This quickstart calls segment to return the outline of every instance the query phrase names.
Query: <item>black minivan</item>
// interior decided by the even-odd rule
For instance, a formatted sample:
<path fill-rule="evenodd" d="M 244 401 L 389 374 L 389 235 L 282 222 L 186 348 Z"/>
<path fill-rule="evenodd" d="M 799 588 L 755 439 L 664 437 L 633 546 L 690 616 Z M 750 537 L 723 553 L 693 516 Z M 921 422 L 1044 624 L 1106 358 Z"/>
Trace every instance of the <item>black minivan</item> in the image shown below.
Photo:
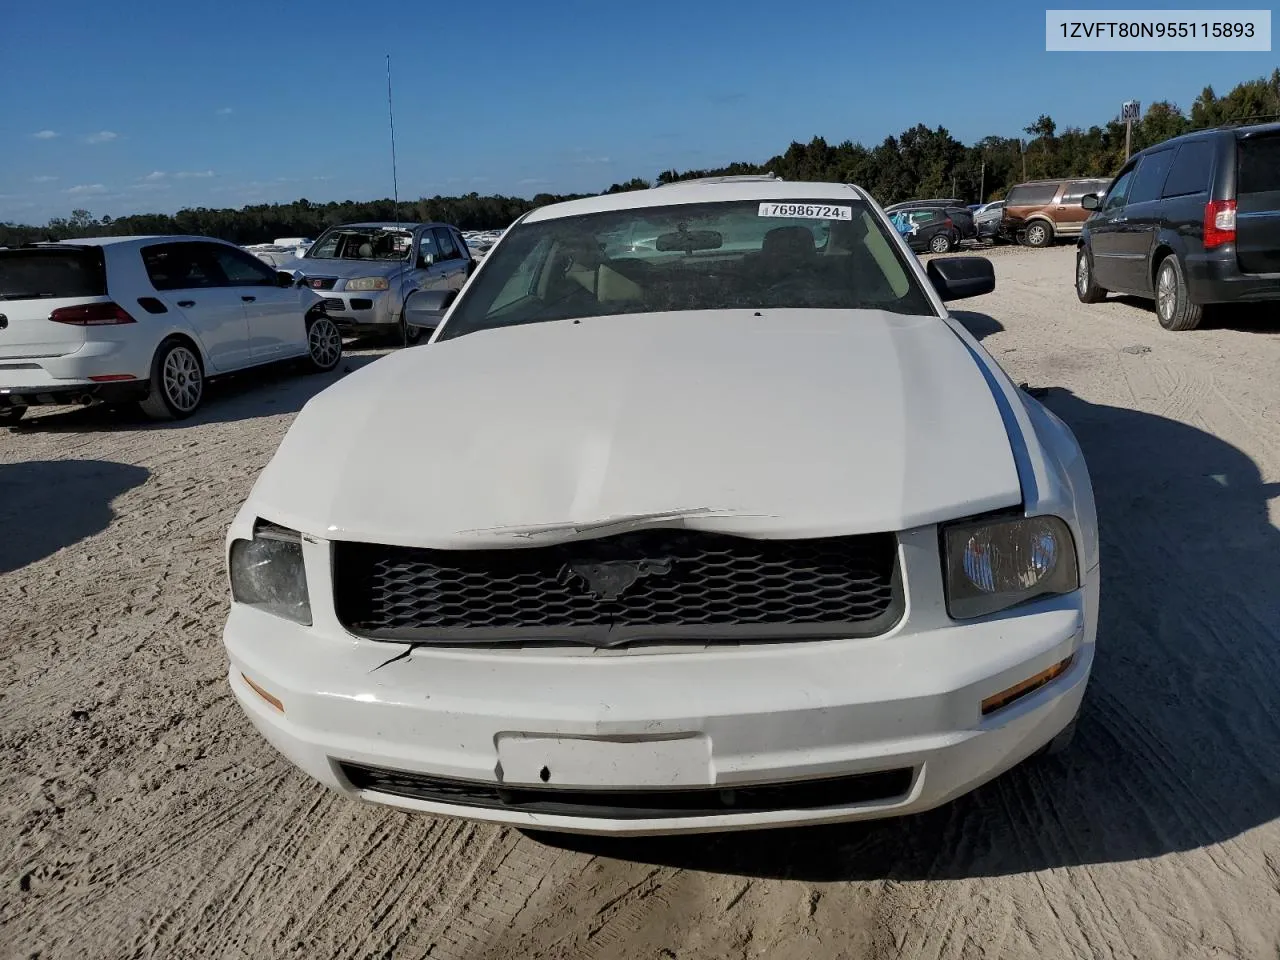
<path fill-rule="evenodd" d="M 1098 303 L 1110 291 L 1154 299 L 1160 324 L 1170 330 L 1191 330 L 1199 324 L 1206 304 L 1280 300 L 1280 122 L 1197 131 L 1148 148 L 1130 159 L 1111 183 L 1104 197 L 1085 195 L 1081 204 L 1092 212 L 1078 242 L 1075 285 L 1080 301 Z"/>

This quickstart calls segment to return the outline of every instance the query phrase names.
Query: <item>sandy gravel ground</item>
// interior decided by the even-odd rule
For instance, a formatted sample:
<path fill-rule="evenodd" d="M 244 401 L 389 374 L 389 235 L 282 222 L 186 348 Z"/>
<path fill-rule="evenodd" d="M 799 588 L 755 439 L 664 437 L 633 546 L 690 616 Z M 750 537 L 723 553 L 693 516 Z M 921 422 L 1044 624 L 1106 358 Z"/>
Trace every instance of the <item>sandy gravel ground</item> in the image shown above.
<path fill-rule="evenodd" d="M 196 420 L 164 428 L 96 410 L 45 413 L 0 440 L 0 957 L 610 958 L 1278 958 L 1280 937 L 1280 314 L 1263 312 L 1181 335 L 1162 332 L 1146 304 L 1116 300 L 1085 308 L 1071 294 L 1072 250 L 997 250 L 998 293 L 966 304 L 965 320 L 1015 378 L 1052 388 L 1046 402 L 1072 425 L 1088 452 L 1103 521 L 1104 595 L 1097 664 L 1075 747 L 1065 756 L 1014 772 L 949 807 L 912 819 L 838 828 L 672 841 L 543 843 L 514 832 L 390 811 L 333 797 L 295 772 L 255 735 L 226 690 L 220 632 L 227 600 L 221 561 L 224 530 L 301 403 L 327 380 L 263 373 L 223 386 Z"/>

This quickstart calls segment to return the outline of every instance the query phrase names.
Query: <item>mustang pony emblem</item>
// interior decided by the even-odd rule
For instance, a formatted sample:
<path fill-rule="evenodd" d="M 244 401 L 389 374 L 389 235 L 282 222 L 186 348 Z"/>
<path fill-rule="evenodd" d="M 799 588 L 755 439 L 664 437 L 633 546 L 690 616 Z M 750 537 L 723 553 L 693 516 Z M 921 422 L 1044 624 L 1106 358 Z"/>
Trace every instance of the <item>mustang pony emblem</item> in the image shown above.
<path fill-rule="evenodd" d="M 642 577 L 669 574 L 672 568 L 671 559 L 634 561 L 570 562 L 562 569 L 561 579 L 581 578 L 588 592 L 600 600 L 615 600 Z"/>

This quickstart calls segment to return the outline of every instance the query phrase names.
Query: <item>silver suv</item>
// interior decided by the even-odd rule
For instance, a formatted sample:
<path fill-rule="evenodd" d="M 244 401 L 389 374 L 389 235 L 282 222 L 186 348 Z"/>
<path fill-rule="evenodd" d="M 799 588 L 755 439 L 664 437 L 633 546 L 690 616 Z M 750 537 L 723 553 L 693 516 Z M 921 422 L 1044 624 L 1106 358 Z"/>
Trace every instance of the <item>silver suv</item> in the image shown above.
<path fill-rule="evenodd" d="M 307 286 L 321 294 L 325 311 L 343 331 L 355 334 L 391 334 L 409 344 L 416 341 L 421 333 L 403 322 L 403 303 L 408 294 L 416 290 L 459 290 L 476 265 L 461 234 L 454 226 L 438 223 L 411 224 L 386 222 L 367 222 L 334 226 L 325 231 L 303 256 L 287 266 L 302 275 Z"/>

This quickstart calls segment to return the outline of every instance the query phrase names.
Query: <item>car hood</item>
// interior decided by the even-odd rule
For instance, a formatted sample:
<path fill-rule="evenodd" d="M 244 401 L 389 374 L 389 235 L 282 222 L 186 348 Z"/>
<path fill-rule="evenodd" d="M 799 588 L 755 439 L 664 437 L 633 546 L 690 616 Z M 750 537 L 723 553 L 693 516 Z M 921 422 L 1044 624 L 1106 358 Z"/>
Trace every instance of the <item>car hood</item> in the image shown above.
<path fill-rule="evenodd" d="M 732 311 L 653 314 L 540 323 L 480 332 L 400 351 L 363 368 L 316 396 L 304 407 L 254 488 L 249 507 L 258 515 L 320 537 L 444 548 L 513 545 L 591 537 L 646 526 L 680 526 L 760 537 L 808 537 L 904 529 L 1018 504 L 1022 493 L 1006 430 L 988 383 L 965 345 L 939 318 L 903 316 L 875 311 Z"/>
<path fill-rule="evenodd" d="M 360 277 L 383 276 L 392 277 L 406 268 L 406 263 L 402 261 L 380 261 L 315 258 L 296 258 L 280 268 L 286 270 L 295 270 L 306 276 L 335 277 L 347 279 Z"/>

